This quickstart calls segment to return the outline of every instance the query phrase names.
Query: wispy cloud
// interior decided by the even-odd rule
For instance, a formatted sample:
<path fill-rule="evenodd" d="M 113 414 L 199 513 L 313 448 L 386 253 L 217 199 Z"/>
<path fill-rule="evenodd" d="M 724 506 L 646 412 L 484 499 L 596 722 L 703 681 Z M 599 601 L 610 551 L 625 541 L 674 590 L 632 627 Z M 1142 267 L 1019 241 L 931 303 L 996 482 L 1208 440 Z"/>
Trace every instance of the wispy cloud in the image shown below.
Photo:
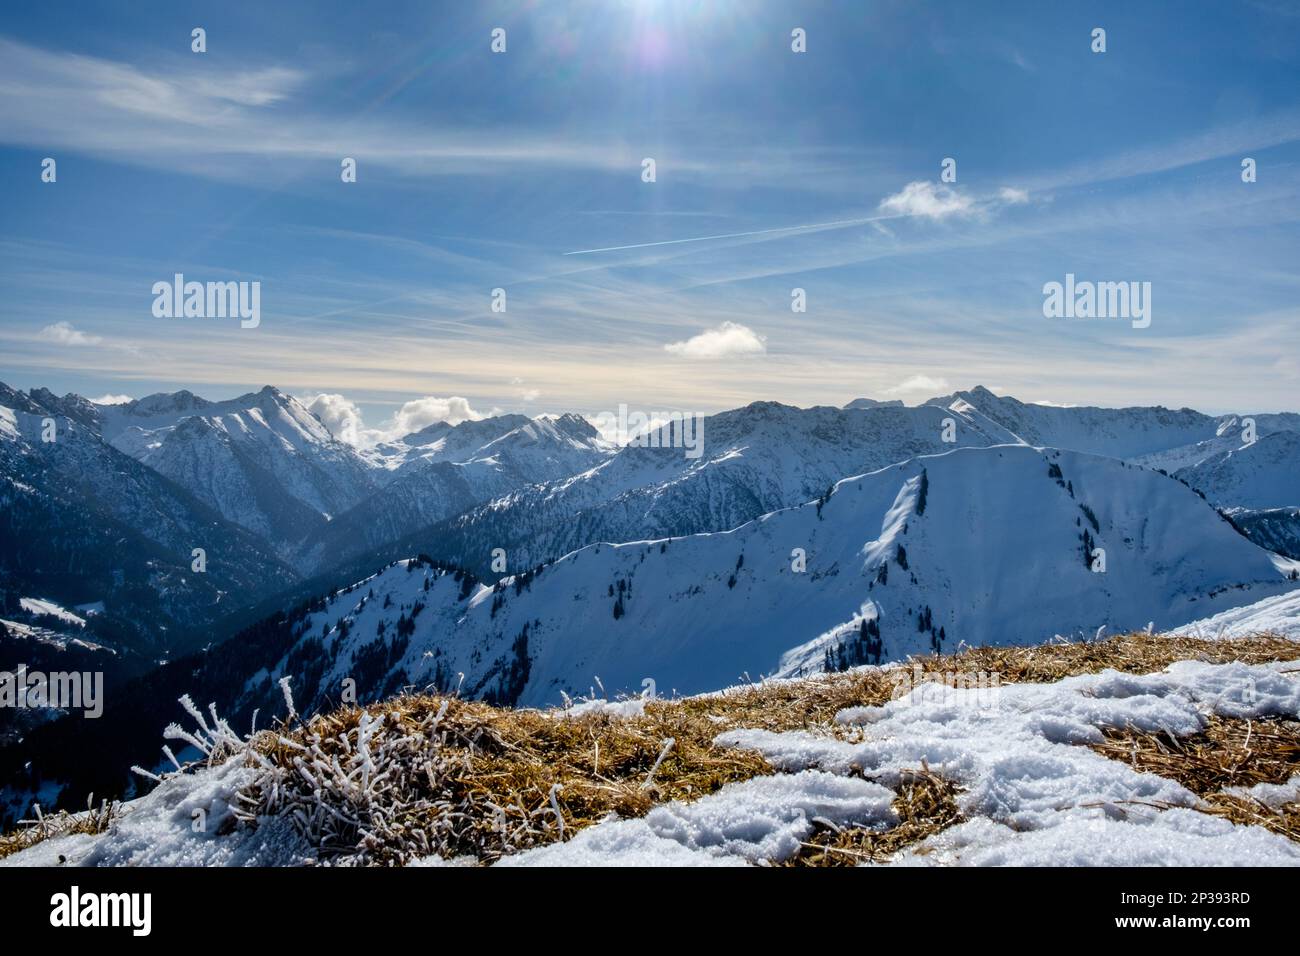
<path fill-rule="evenodd" d="M 895 395 L 907 395 L 924 394 L 930 396 L 939 395 L 949 391 L 951 387 L 947 379 L 933 377 L 921 374 L 917 374 L 909 377 L 897 385 L 884 389 L 884 394 Z"/>
<path fill-rule="evenodd" d="M 62 321 L 45 326 L 41 331 L 41 338 L 64 345 L 73 346 L 95 346 L 104 342 L 101 336 L 86 333 L 75 328 L 68 321 Z"/>
<path fill-rule="evenodd" d="M 45 50 L 6 38 L 0 41 L 0 141 L 23 145 L 80 150 L 142 165 L 214 175 L 267 175 L 265 166 L 232 167 L 229 160 L 241 157 L 262 161 L 275 158 L 357 158 L 363 175 L 366 163 L 407 173 L 471 174 L 495 171 L 506 165 L 560 165 L 576 169 L 635 169 L 641 157 L 633 149 L 615 142 L 566 139 L 516 129 L 509 138 L 465 129 L 431 128 L 394 119 L 350 118 L 298 109 L 277 110 L 311 85 L 311 75 L 281 66 L 203 71 L 176 63 L 151 69 L 95 57 Z M 220 169 L 211 160 L 225 157 Z"/>

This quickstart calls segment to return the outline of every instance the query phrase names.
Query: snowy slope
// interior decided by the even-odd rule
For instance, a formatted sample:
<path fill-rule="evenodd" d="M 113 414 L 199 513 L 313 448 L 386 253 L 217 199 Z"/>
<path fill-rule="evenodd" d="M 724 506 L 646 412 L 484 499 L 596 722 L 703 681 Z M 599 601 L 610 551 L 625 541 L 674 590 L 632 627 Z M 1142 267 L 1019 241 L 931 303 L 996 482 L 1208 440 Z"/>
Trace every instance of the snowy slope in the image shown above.
<path fill-rule="evenodd" d="M 1227 610 L 1206 618 L 1192 622 L 1176 629 L 1174 633 L 1200 637 L 1239 637 L 1260 634 L 1275 634 L 1300 639 L 1300 590 L 1293 590 L 1286 593 Z"/>
<path fill-rule="evenodd" d="M 1204 493 L 1211 502 L 1219 506 L 1266 509 L 1300 506 L 1300 432 L 1284 431 L 1265 435 L 1250 444 L 1223 450 L 1194 465 L 1180 469 L 1172 474 Z"/>
<path fill-rule="evenodd" d="M 250 694 L 268 694 L 279 676 L 291 676 L 303 696 L 319 705 L 352 676 L 362 695 L 379 696 L 405 684 L 451 686 L 460 672 L 468 694 L 533 705 L 557 702 L 563 693 L 587 693 L 598 676 L 609 692 L 639 691 L 648 677 L 663 691 L 698 692 L 750 675 L 817 672 L 829 664 L 896 660 L 919 651 L 969 644 L 1035 643 L 1056 634 L 1177 625 L 1299 586 L 1288 578 L 1300 565 L 1253 546 L 1187 487 L 1160 474 L 1104 458 L 1021 446 L 999 446 L 924 457 L 839 483 L 830 497 L 772 514 L 729 532 L 583 548 L 542 569 L 476 589 L 449 574 L 414 566 L 393 566 L 307 619 L 296 649 L 248 684 Z M 1106 573 L 1090 571 L 1083 554 L 1084 539 L 1106 551 Z M 806 552 L 806 570 L 798 573 L 796 548 Z"/>

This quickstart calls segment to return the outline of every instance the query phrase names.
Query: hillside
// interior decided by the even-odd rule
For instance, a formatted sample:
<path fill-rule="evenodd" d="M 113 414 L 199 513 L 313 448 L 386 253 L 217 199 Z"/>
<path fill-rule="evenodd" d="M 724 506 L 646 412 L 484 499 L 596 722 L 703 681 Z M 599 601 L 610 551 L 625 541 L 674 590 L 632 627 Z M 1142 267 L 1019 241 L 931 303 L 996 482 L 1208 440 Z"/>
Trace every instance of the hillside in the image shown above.
<path fill-rule="evenodd" d="M 649 678 L 663 691 L 694 693 L 764 674 L 794 675 L 957 647 L 1035 643 L 1057 634 L 1172 627 L 1299 586 L 1300 564 L 1256 548 L 1187 487 L 1155 472 L 1103 458 L 1024 446 L 1001 446 L 923 457 L 838 483 L 828 497 L 775 513 L 725 533 L 582 548 L 547 566 L 503 578 L 491 586 L 416 562 L 402 562 L 336 596 L 301 622 L 295 647 L 250 680 L 242 707 L 271 700 L 277 679 L 290 675 L 308 710 L 337 699 L 343 680 L 354 679 L 360 699 L 375 699 L 406 685 L 454 688 L 461 673 L 466 696 L 531 705 L 558 703 L 563 694 L 587 694 L 598 680 L 612 693 L 638 691 Z M 1084 547 L 1106 551 L 1106 572 L 1089 570 Z"/>
<path fill-rule="evenodd" d="M 1195 464 L 1172 473 L 1206 495 L 1207 499 L 1218 506 L 1262 510 L 1295 507 L 1300 503 L 1300 432 L 1284 431 L 1265 435 L 1250 444 L 1220 451 Z"/>

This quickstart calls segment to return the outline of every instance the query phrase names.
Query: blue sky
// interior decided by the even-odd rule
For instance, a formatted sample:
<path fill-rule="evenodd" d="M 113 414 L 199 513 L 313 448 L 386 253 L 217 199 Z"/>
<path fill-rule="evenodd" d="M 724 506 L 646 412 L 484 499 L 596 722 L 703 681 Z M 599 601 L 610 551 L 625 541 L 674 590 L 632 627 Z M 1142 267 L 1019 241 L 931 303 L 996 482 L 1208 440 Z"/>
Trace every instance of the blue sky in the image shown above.
<path fill-rule="evenodd" d="M 0 378 L 15 386 L 135 396 L 184 386 L 218 399 L 272 383 L 297 395 L 343 395 L 376 427 L 412 399 L 461 397 L 462 414 L 639 408 L 711 411 L 762 399 L 837 405 L 859 395 L 915 401 L 978 383 L 1030 400 L 1111 405 L 1135 403 L 1258 411 L 1300 407 L 1300 3 L 780 2 L 657 0 L 467 4 L 424 2 L 386 5 L 118 3 L 9 5 L 0 19 Z M 188 279 L 261 281 L 262 325 L 242 330 L 234 320 L 154 318 L 151 285 L 179 271 Z M 1082 280 L 1151 282 L 1152 324 L 1044 318 L 1042 286 L 1069 273 Z M 358 182 L 340 182 L 341 158 L 357 159 Z M 207 53 L 190 52 L 191 28 L 207 30 Z M 57 183 L 40 182 L 42 158 L 57 159 Z M 489 51 L 492 28 L 506 29 L 506 53 Z M 807 30 L 807 53 L 791 52 L 792 28 Z M 1242 183 L 1240 161 L 1257 160 L 1258 182 Z M 1106 29 L 1107 52 L 1090 51 L 1092 28 Z M 957 182 L 939 182 L 945 157 L 957 160 Z M 507 312 L 491 312 L 491 289 L 506 289 Z M 806 290 L 807 312 L 790 311 L 794 287 Z M 656 182 L 642 182 L 642 158 L 656 159 Z"/>

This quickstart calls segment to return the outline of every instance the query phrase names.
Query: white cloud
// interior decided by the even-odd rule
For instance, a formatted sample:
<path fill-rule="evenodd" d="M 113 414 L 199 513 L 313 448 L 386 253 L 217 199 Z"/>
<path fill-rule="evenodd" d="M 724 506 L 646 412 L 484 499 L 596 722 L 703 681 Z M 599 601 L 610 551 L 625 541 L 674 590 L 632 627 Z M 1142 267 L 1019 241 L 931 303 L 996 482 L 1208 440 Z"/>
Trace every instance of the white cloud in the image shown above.
<path fill-rule="evenodd" d="M 298 399 L 313 413 L 318 417 L 335 438 L 354 446 L 373 444 L 365 430 L 361 411 L 357 405 L 340 394 L 321 393 L 315 396 L 303 396 Z"/>
<path fill-rule="evenodd" d="M 882 200 L 879 207 L 884 211 L 899 215 L 917 216 L 938 220 L 956 215 L 963 216 L 972 214 L 976 209 L 972 199 L 947 186 L 938 186 L 928 181 L 917 181 L 908 184 L 899 192 Z"/>
<path fill-rule="evenodd" d="M 999 190 L 999 198 L 1006 203 L 1015 205 L 1027 203 L 1029 200 L 1029 194 L 1027 190 L 1011 187 L 1004 187 Z"/>
<path fill-rule="evenodd" d="M 690 359 L 715 359 L 734 356 L 762 354 L 766 352 L 766 338 L 746 326 L 730 321 L 724 321 L 720 325 L 683 341 L 666 344 L 663 349 L 671 354 Z"/>
<path fill-rule="evenodd" d="M 915 393 L 922 393 L 933 396 L 945 393 L 951 388 L 946 379 L 932 377 L 924 375 L 913 375 L 897 385 L 884 390 L 885 394 L 895 395 Z"/>
<path fill-rule="evenodd" d="M 102 343 L 102 337 L 86 333 L 76 329 L 69 323 L 62 321 L 44 327 L 40 334 L 43 339 L 71 346 L 93 346 Z"/>
<path fill-rule="evenodd" d="M 112 405 L 125 404 L 134 400 L 131 396 L 124 394 L 115 394 L 110 393 L 89 400 L 94 404 L 99 405 Z"/>
<path fill-rule="evenodd" d="M 321 393 L 315 395 L 299 396 L 298 400 L 319 418 L 337 439 L 357 447 L 369 447 L 381 442 L 396 440 L 439 421 L 445 421 L 453 425 L 470 420 L 478 420 L 498 413 L 497 408 L 487 413 L 481 413 L 471 407 L 469 400 L 458 396 L 444 398 L 429 396 L 405 402 L 389 421 L 378 427 L 366 427 L 361 410 L 356 403 L 340 394 Z"/>
<path fill-rule="evenodd" d="M 467 399 L 457 396 L 442 398 L 429 396 L 406 402 L 394 416 L 395 435 L 399 437 L 421 429 L 441 420 L 455 425 L 465 421 L 481 419 L 488 416 L 473 409 Z"/>

